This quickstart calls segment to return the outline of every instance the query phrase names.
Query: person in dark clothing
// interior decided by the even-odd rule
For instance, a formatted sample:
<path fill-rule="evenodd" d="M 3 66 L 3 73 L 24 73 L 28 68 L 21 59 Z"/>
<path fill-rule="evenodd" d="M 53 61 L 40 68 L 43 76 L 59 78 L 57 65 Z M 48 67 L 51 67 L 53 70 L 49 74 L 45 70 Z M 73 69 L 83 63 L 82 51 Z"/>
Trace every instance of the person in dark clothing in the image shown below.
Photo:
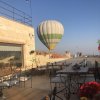
<path fill-rule="evenodd" d="M 0 97 L 4 96 L 3 95 L 2 89 L 0 89 Z"/>
<path fill-rule="evenodd" d="M 93 100 L 100 100 L 100 92 L 96 94 L 93 98 Z"/>
<path fill-rule="evenodd" d="M 95 67 L 98 67 L 98 63 L 99 62 L 95 61 Z"/>
<path fill-rule="evenodd" d="M 94 72 L 95 82 L 98 78 L 100 81 L 100 74 L 98 66 L 98 62 L 96 60 L 95 62 L 95 68 Z"/>

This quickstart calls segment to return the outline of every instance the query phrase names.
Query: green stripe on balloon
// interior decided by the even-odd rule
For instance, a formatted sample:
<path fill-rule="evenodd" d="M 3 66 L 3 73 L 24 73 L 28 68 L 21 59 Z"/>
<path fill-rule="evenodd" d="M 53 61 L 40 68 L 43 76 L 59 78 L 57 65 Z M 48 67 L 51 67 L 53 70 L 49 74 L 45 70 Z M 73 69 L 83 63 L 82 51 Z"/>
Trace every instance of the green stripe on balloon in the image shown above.
<path fill-rule="evenodd" d="M 49 39 L 61 39 L 62 38 L 62 34 L 43 34 L 45 33 L 42 34 L 40 35 Z"/>

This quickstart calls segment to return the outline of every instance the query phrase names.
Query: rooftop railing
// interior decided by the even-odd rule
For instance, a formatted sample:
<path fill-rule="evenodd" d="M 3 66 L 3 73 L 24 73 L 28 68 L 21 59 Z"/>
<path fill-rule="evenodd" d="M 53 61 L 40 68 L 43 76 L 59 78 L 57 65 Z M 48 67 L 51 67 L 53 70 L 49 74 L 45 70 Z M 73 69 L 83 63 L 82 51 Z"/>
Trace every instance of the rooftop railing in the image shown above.
<path fill-rule="evenodd" d="M 27 14 L 24 12 L 20 10 L 19 10 L 16 8 L 10 5 L 5 2 L 0 0 L 0 16 L 3 16 L 11 19 L 22 23 L 27 25 L 32 26 L 32 17 Z"/>

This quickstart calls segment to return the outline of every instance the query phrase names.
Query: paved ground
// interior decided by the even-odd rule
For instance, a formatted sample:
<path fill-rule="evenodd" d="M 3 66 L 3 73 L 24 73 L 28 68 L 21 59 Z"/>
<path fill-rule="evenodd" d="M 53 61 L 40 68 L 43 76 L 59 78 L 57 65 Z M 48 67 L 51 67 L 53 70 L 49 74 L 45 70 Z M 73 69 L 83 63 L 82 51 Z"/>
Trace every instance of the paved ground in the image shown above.
<path fill-rule="evenodd" d="M 4 95 L 6 98 L 6 100 L 40 100 L 48 94 L 50 93 L 49 90 L 50 92 L 50 87 L 49 80 L 48 76 L 46 76 L 42 75 L 44 76 L 34 76 L 32 82 L 33 80 L 32 89 L 31 87 L 31 83 L 30 85 L 31 81 L 32 80 L 28 80 L 25 84 L 25 88 L 24 85 L 24 83 L 20 84 L 20 86 L 15 86 L 11 88 L 5 89 L 4 91 Z M 69 100 L 78 100 L 77 96 L 75 95 L 71 95 L 71 99 Z M 56 98 L 56 100 L 61 100 L 57 98 Z M 62 97 L 62 94 L 59 95 Z M 65 100 L 64 98 L 63 100 Z"/>
<path fill-rule="evenodd" d="M 32 89 L 31 86 L 31 81 L 30 83 L 31 80 L 30 80 L 25 83 L 25 88 L 23 83 L 21 84 L 19 85 L 21 86 L 15 86 L 11 88 L 4 90 L 4 95 L 7 99 L 8 100 L 41 100 L 41 98 L 45 96 L 49 93 L 50 87 L 49 82 L 49 78 L 45 76 L 34 76 L 32 80 L 33 82 L 32 81 L 33 85 L 32 83 Z"/>

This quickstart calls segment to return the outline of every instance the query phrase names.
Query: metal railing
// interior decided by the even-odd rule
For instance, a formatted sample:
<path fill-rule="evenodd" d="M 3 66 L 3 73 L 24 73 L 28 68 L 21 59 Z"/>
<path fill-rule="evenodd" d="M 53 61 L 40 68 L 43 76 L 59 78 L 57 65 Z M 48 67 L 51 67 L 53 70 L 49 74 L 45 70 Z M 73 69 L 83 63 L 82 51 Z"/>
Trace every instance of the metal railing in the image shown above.
<path fill-rule="evenodd" d="M 16 8 L 10 5 L 5 2 L 0 0 L 0 16 L 3 16 L 11 19 L 22 23 L 27 25 L 32 26 L 32 16 L 30 16 L 24 12 L 20 10 L 19 10 Z"/>

